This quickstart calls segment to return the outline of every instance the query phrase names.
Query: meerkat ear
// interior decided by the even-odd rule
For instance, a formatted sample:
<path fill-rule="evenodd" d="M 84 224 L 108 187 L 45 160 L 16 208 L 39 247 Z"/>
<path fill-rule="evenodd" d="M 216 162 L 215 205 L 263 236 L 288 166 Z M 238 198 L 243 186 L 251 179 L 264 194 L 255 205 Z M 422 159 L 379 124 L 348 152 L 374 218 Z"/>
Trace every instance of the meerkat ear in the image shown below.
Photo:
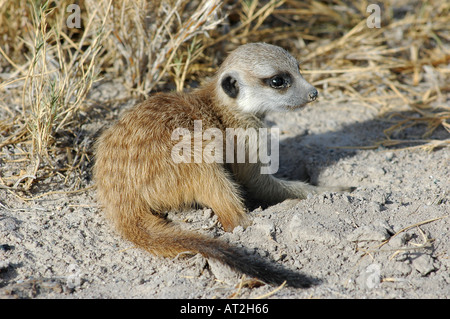
<path fill-rule="evenodd" d="M 239 92 L 239 88 L 237 80 L 232 76 L 230 75 L 226 75 L 222 80 L 221 84 L 222 88 L 227 95 L 232 98 L 236 98 L 237 97 Z"/>

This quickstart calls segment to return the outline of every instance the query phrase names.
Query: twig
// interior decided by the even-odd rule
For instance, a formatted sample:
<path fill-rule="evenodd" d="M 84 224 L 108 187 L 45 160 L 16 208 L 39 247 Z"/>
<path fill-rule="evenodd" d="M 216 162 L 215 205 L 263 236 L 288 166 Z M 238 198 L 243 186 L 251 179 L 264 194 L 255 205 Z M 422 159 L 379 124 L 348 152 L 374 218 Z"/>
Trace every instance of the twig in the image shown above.
<path fill-rule="evenodd" d="M 286 285 L 287 281 L 284 281 L 281 285 L 272 291 L 263 295 L 257 297 L 254 299 L 262 299 L 267 298 L 273 295 L 279 291 Z"/>

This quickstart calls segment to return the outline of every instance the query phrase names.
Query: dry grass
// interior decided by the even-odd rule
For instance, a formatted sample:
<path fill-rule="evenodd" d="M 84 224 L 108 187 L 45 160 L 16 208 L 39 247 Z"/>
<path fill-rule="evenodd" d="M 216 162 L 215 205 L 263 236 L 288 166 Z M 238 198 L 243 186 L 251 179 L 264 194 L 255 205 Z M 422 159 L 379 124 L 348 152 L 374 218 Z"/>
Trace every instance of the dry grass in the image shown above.
<path fill-rule="evenodd" d="M 450 145 L 450 138 L 436 139 L 432 135 L 438 127 L 450 133 L 449 81 L 450 45 L 450 4 L 446 0 L 413 1 L 383 1 L 376 1 L 381 7 L 381 28 L 369 28 L 366 23 L 368 1 L 323 0 L 319 1 L 270 0 L 238 1 L 199 0 L 134 1 L 87 0 L 80 3 L 82 28 L 71 28 L 66 25 L 67 8 L 73 1 L 66 0 L 56 1 L 0 0 L 0 168 L 5 169 L 10 162 L 21 166 L 22 170 L 10 176 L 0 173 L 1 188 L 27 189 L 50 174 L 68 175 L 90 159 L 91 150 L 85 145 L 68 146 L 57 143 L 61 135 L 74 133 L 80 125 L 80 117 L 89 107 L 88 94 L 94 81 L 101 78 L 122 80 L 131 95 L 142 99 L 152 90 L 171 87 L 178 90 L 197 84 L 206 76 L 211 74 L 230 49 L 247 42 L 263 41 L 281 45 L 296 55 L 302 63 L 305 77 L 320 89 L 322 98 L 344 102 L 353 102 L 373 109 L 393 125 L 384 132 L 387 138 L 367 147 L 409 145 L 411 141 L 403 139 L 400 133 L 412 126 L 424 126 L 423 136 L 414 140 L 418 148 L 429 151 Z"/>

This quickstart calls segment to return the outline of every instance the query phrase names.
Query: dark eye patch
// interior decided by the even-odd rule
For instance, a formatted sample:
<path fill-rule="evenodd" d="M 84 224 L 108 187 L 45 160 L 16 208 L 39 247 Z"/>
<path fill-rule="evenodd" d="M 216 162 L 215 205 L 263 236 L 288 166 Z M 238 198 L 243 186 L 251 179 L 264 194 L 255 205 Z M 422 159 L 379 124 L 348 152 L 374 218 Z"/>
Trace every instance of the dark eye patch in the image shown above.
<path fill-rule="evenodd" d="M 275 89 L 282 89 L 290 87 L 292 83 L 291 75 L 288 73 L 280 73 L 269 78 L 263 79 L 263 82 L 267 85 Z"/>

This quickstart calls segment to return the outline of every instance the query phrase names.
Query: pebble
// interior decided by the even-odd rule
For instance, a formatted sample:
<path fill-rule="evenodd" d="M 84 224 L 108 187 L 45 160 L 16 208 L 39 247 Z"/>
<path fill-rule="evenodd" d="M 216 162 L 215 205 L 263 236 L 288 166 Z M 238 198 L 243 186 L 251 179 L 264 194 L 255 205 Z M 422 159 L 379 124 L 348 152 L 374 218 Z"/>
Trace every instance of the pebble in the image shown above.
<path fill-rule="evenodd" d="M 394 157 L 395 154 L 392 152 L 386 152 L 385 154 L 385 158 L 387 161 L 391 161 Z"/>
<path fill-rule="evenodd" d="M 399 248 L 405 246 L 407 242 L 411 239 L 411 235 L 408 233 L 402 233 L 392 238 L 389 242 L 389 246 L 393 247 L 394 248 Z"/>
<path fill-rule="evenodd" d="M 275 233 L 275 227 L 274 223 L 270 221 L 266 221 L 262 220 L 261 222 L 255 223 L 251 227 L 253 228 L 266 237 L 268 236 L 273 237 Z"/>
<path fill-rule="evenodd" d="M 380 223 L 375 223 L 372 225 L 368 225 L 362 226 L 356 229 L 351 233 L 347 236 L 347 240 L 352 242 L 367 241 L 382 241 L 387 240 L 390 236 L 388 229 Z"/>
<path fill-rule="evenodd" d="M 418 256 L 416 255 L 411 256 L 412 265 L 422 276 L 426 276 L 433 271 L 437 269 L 434 265 L 433 258 L 429 255 L 422 253 L 421 252 Z"/>
<path fill-rule="evenodd" d="M 355 281 L 358 286 L 362 289 L 371 289 L 376 288 L 380 285 L 381 281 L 381 266 L 378 264 L 370 264 L 364 269 L 362 271 Z"/>
<path fill-rule="evenodd" d="M 212 218 L 213 214 L 213 213 L 212 209 L 211 209 L 207 208 L 209 209 L 205 209 L 203 213 L 205 219 L 206 218 Z"/>

